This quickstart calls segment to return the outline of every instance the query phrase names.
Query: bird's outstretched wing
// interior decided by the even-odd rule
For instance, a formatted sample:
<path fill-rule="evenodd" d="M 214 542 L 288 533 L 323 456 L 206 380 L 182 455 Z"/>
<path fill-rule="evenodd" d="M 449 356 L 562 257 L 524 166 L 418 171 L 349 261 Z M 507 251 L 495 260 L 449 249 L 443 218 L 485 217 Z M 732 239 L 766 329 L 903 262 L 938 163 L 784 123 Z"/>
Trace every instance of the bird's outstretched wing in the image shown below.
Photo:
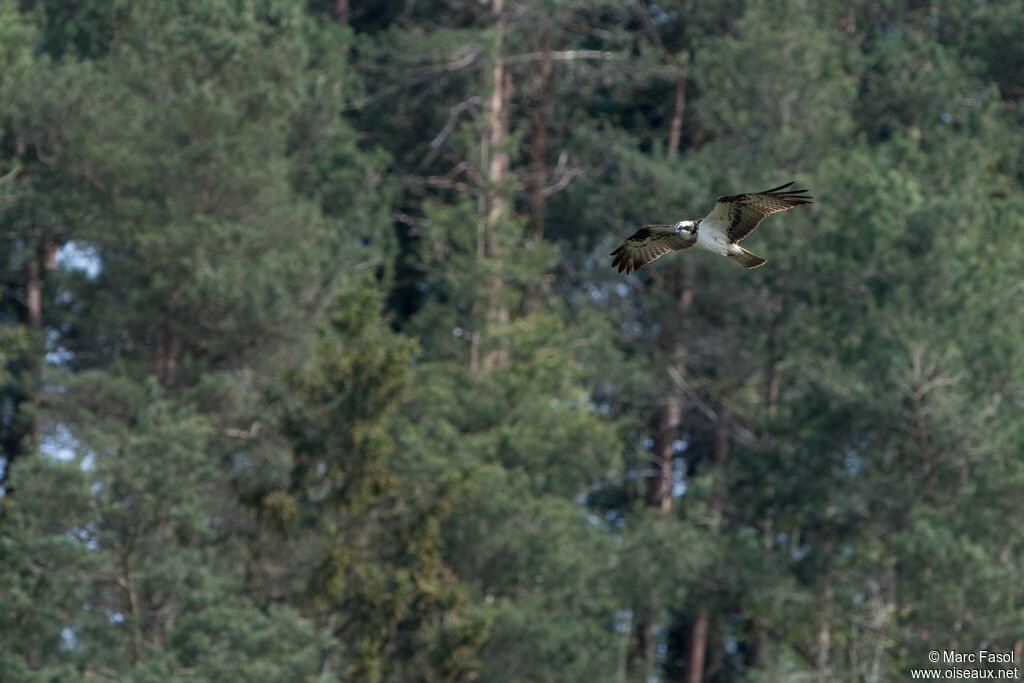
<path fill-rule="evenodd" d="M 688 231 L 676 232 L 675 226 L 663 225 L 650 225 L 639 229 L 609 255 L 614 256 L 612 267 L 618 267 L 618 273 L 624 271 L 628 274 L 667 253 L 674 251 L 680 251 L 693 247 L 697 240 L 697 235 Z"/>
<path fill-rule="evenodd" d="M 803 194 L 808 190 L 787 190 L 793 183 L 791 182 L 763 192 L 725 196 L 718 198 L 714 207 L 703 221 L 717 225 L 724 230 L 730 242 L 737 242 L 745 237 L 757 227 L 765 217 L 773 213 L 786 210 L 800 205 L 811 204 L 813 198 Z"/>

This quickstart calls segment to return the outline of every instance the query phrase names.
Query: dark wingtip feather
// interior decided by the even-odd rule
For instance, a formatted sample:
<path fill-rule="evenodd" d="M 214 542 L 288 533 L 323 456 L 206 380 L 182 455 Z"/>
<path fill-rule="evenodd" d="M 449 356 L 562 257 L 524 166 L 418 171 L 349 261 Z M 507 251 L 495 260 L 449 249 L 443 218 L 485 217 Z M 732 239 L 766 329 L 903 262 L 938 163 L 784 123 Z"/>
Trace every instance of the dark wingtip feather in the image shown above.
<path fill-rule="evenodd" d="M 802 194 L 810 191 L 807 189 L 786 189 L 793 185 L 793 181 L 786 184 L 765 192 L 764 194 L 771 194 L 790 203 L 791 201 L 794 206 L 798 205 L 813 204 L 813 197 L 808 195 Z"/>
<path fill-rule="evenodd" d="M 633 260 L 627 257 L 625 253 L 618 253 L 613 260 L 611 266 L 613 268 L 617 267 L 619 273 L 626 272 L 626 274 L 630 274 L 634 269 L 634 264 Z"/>
<path fill-rule="evenodd" d="M 610 254 L 611 255 L 615 256 L 611 265 L 612 268 L 618 267 L 618 272 L 621 273 L 625 270 L 628 270 L 627 274 L 633 270 L 629 267 L 631 262 L 626 257 L 625 253 L 621 253 L 623 245 Z"/>
<path fill-rule="evenodd" d="M 781 197 L 788 202 L 796 205 L 813 204 L 813 197 L 805 195 L 786 195 Z"/>
<path fill-rule="evenodd" d="M 812 199 L 812 197 L 799 197 L 797 196 L 810 191 L 807 189 L 786 189 L 793 185 L 793 181 L 780 186 L 763 192 L 758 194 L 773 194 L 787 197 L 791 197 L 805 199 Z"/>

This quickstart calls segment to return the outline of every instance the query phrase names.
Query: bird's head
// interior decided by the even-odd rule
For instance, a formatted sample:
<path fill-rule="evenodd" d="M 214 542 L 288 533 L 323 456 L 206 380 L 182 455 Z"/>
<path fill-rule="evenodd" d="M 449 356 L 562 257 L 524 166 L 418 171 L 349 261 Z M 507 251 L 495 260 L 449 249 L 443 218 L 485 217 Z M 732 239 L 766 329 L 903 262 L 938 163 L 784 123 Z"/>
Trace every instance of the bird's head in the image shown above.
<path fill-rule="evenodd" d="M 691 220 L 684 220 L 675 224 L 674 229 L 675 233 L 678 234 L 685 232 L 692 234 L 696 231 L 696 222 Z"/>

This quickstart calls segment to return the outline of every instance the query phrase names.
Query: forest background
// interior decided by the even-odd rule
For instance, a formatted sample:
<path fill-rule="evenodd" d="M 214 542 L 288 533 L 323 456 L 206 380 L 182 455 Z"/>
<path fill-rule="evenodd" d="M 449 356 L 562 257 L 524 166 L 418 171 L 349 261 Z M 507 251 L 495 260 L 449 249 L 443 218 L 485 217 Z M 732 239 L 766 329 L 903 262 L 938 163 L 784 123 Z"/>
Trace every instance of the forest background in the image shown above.
<path fill-rule="evenodd" d="M 1022 653 L 1024 642 L 1024 191 L 1024 2 L 960 0 L 332 0 L 0 0 L 0 440 L 3 494 L 0 527 L 0 670 L 4 681 L 187 681 L 902 681 L 934 651 Z M 641 224 L 704 216 L 717 195 L 764 189 L 795 179 L 817 202 L 769 219 L 747 242 L 769 262 L 753 272 L 698 250 L 662 259 L 627 278 L 610 268 L 609 251 Z"/>

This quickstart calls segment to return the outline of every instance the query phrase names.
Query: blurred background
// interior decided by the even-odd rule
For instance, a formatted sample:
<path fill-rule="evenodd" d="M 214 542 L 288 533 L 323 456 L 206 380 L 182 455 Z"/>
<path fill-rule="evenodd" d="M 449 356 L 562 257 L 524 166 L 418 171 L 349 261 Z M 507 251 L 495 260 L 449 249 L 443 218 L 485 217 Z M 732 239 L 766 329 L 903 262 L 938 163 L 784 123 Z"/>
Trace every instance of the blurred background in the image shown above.
<path fill-rule="evenodd" d="M 1018 0 L 382 0 L 0 0 L 0 473 L 0 676 L 6 681 L 681 681 L 686 683 L 906 680 L 932 650 L 1021 652 L 1024 641 L 1024 280 L 1024 4 Z M 612 270 L 608 253 L 639 226 L 705 216 L 719 195 L 762 190 L 794 180 L 817 203 L 770 218 L 744 243 L 769 262 L 753 272 L 699 250 L 664 258 L 627 277 Z"/>

